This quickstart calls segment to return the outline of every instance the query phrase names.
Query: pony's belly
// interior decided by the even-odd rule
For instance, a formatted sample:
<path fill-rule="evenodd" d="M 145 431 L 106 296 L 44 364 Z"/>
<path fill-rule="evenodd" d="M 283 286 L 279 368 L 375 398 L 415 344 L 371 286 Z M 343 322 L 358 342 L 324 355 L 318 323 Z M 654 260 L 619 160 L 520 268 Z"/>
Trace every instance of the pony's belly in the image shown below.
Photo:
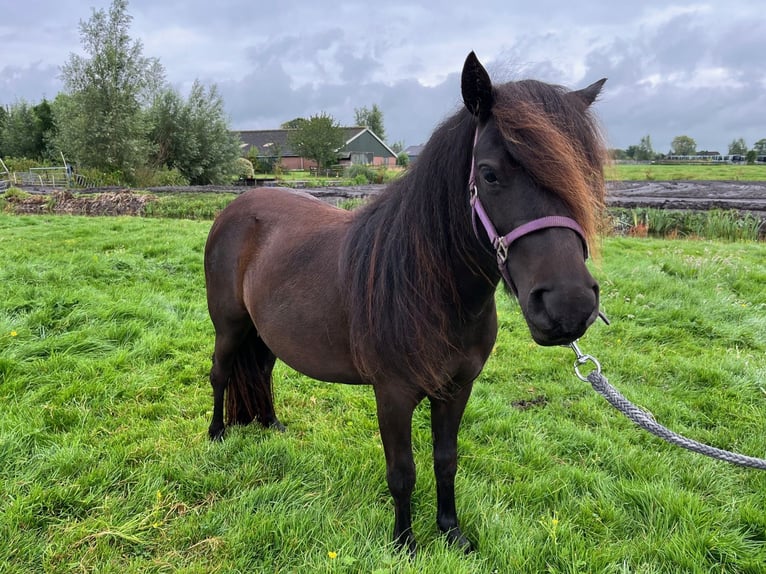
<path fill-rule="evenodd" d="M 299 345 L 291 344 L 285 347 L 278 345 L 274 348 L 267 342 L 277 358 L 295 370 L 313 379 L 328 382 L 351 384 L 365 384 L 353 365 L 349 355 L 334 353 L 326 349 L 307 348 Z"/>

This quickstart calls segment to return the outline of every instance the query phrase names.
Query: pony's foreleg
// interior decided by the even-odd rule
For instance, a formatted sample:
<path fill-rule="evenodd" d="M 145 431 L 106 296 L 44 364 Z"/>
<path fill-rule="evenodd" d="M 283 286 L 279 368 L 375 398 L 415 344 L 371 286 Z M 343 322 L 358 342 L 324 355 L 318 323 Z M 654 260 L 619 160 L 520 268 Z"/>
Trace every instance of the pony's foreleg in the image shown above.
<path fill-rule="evenodd" d="M 433 455 L 437 492 L 437 523 L 441 531 L 445 533 L 450 543 L 458 547 L 467 553 L 473 551 L 473 544 L 463 535 L 458 522 L 455 501 L 455 477 L 457 469 L 457 439 L 459 426 L 473 385 L 469 384 L 445 399 L 431 398 L 431 421 L 433 441 Z"/>
<path fill-rule="evenodd" d="M 395 519 L 393 537 L 394 543 L 414 554 L 416 550 L 416 544 L 412 529 L 411 504 L 411 497 L 415 482 L 416 474 L 411 441 L 412 416 L 415 408 L 421 399 L 400 388 L 383 388 L 379 385 L 375 385 L 378 421 L 386 459 L 386 476 L 389 489 L 394 501 Z"/>

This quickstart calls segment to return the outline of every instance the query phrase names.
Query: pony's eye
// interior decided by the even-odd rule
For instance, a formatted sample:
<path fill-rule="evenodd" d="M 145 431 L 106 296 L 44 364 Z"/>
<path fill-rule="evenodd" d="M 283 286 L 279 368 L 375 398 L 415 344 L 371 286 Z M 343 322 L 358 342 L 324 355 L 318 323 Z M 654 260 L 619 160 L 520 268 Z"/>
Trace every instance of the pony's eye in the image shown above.
<path fill-rule="evenodd" d="M 497 177 L 494 172 L 494 171 L 488 168 L 484 168 L 481 173 L 484 180 L 488 183 L 492 184 L 498 181 Z"/>

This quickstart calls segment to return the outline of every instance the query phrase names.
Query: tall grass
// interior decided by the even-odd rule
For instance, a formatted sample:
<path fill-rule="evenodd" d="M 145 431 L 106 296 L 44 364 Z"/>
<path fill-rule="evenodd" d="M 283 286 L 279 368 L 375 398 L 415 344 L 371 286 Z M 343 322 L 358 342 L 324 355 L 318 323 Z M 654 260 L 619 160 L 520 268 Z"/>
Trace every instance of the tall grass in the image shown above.
<path fill-rule="evenodd" d="M 422 546 L 413 561 L 391 547 L 392 512 L 371 389 L 315 382 L 278 363 L 275 373 L 276 409 L 289 430 L 282 434 L 251 427 L 232 428 L 223 444 L 210 444 L 205 436 L 212 403 L 207 379 L 213 336 L 206 310 L 201 256 L 210 221 L 125 218 L 0 216 L 0 471 L 0 569 L 9 572 L 646 572 L 763 572 L 766 561 L 766 475 L 709 460 L 665 444 L 634 427 L 571 374 L 573 357 L 566 349 L 534 346 L 515 302 L 498 293 L 500 333 L 494 353 L 476 384 L 461 430 L 457 497 L 464 528 L 480 550 L 467 558 L 445 546 L 434 522 L 435 504 L 428 408 L 417 409 L 413 426 L 414 449 L 419 471 L 414 499 L 415 533 Z M 721 447 L 763 457 L 766 431 L 766 261 L 761 244 L 623 238 L 604 239 L 603 260 L 594 267 L 612 327 L 594 326 L 580 343 L 600 359 L 609 380 L 671 428 Z"/>
<path fill-rule="evenodd" d="M 213 193 L 200 192 L 200 193 L 160 194 L 155 201 L 146 204 L 144 215 L 148 217 L 190 219 L 212 219 L 230 203 L 238 195 L 234 193 Z"/>
<path fill-rule="evenodd" d="M 609 210 L 613 218 L 613 227 L 618 232 L 641 236 L 648 236 L 662 238 L 676 238 L 680 237 L 691 238 L 719 239 L 727 241 L 756 241 L 763 237 L 766 226 L 766 222 L 754 215 L 733 210 L 713 210 L 702 212 L 668 210 L 653 208 L 614 208 Z"/>

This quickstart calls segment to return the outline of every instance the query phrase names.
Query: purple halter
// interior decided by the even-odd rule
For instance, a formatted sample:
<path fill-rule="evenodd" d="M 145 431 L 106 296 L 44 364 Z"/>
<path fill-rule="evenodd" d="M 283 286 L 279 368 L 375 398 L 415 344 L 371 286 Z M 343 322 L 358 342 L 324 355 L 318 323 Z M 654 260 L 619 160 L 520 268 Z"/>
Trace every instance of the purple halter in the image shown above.
<path fill-rule="evenodd" d="M 476 223 L 477 218 L 482 224 L 491 242 L 496 255 L 498 266 L 502 276 L 506 283 L 515 293 L 516 289 L 507 267 L 508 252 L 512 243 L 524 236 L 543 229 L 552 228 L 567 228 L 576 232 L 583 242 L 585 249 L 585 258 L 588 258 L 588 250 L 584 232 L 580 225 L 571 218 L 563 216 L 546 216 L 525 223 L 517 227 L 504 236 L 500 236 L 483 206 L 478 195 L 478 190 L 475 179 L 475 155 L 471 157 L 471 169 L 469 179 L 470 201 L 472 212 L 472 222 L 476 237 L 480 239 Z M 474 149 L 478 138 L 478 127 L 474 139 Z"/>

